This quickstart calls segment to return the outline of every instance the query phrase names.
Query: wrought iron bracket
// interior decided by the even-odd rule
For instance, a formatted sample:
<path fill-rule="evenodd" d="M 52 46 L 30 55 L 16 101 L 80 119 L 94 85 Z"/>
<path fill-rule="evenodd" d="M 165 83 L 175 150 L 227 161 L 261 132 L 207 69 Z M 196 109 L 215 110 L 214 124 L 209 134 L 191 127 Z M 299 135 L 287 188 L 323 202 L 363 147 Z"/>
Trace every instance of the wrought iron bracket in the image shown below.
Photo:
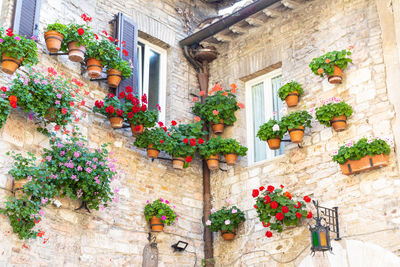
<path fill-rule="evenodd" d="M 155 159 L 164 160 L 168 161 L 172 161 L 173 159 L 172 158 L 158 157 L 156 158 L 152 158 L 151 160 L 153 163 Z"/>
<path fill-rule="evenodd" d="M 55 53 L 49 52 L 48 54 L 51 56 L 67 55 L 70 53 L 67 52 L 59 52 Z"/>
<path fill-rule="evenodd" d="M 313 217 L 317 222 L 317 223 L 322 221 L 323 219 L 325 222 L 329 227 L 329 231 L 330 231 L 336 234 L 336 236 L 335 240 L 341 240 L 340 234 L 339 223 L 338 211 L 338 207 L 328 208 L 320 206 L 319 207 L 318 201 L 313 200 L 313 203 L 317 210 L 317 217 Z M 319 216 L 321 212 L 322 216 Z"/>
<path fill-rule="evenodd" d="M 84 208 L 85 208 L 87 212 L 91 213 L 88 207 L 86 202 L 82 202 L 80 207 L 74 210 L 76 211 L 80 210 Z"/>
<path fill-rule="evenodd" d="M 90 78 L 90 81 L 94 81 L 92 82 L 97 81 L 105 81 L 109 78 L 101 78 L 93 79 L 95 78 Z"/>
<path fill-rule="evenodd" d="M 132 127 L 128 124 L 122 124 L 124 125 L 120 128 L 112 128 L 115 130 L 123 129 Z"/>
<path fill-rule="evenodd" d="M 281 142 L 293 142 L 289 139 L 287 140 L 281 140 Z M 297 144 L 299 148 L 303 148 L 303 145 L 300 143 Z"/>

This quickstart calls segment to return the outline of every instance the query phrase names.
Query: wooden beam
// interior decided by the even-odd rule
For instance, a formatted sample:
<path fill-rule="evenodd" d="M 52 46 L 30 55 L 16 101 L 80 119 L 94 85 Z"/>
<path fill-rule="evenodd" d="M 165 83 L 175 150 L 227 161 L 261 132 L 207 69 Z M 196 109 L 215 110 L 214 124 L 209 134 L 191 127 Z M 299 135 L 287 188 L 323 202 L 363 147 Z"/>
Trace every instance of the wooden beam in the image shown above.
<path fill-rule="evenodd" d="M 261 26 L 265 24 L 265 22 L 259 19 L 253 18 L 250 17 L 250 18 L 245 19 L 245 20 L 249 25 L 257 27 Z"/>
<path fill-rule="evenodd" d="M 278 11 L 270 8 L 266 8 L 268 9 L 264 9 L 263 12 L 266 16 L 273 18 L 279 17 L 281 16 L 281 12 Z"/>
<path fill-rule="evenodd" d="M 292 0 L 283 0 L 281 1 L 284 6 L 291 9 L 295 9 L 300 6 L 300 3 L 296 2 Z"/>
<path fill-rule="evenodd" d="M 246 30 L 241 27 L 237 25 L 232 25 L 234 26 L 229 27 L 229 30 L 233 32 L 234 33 L 239 34 L 243 34 L 247 32 L 247 30 Z"/>

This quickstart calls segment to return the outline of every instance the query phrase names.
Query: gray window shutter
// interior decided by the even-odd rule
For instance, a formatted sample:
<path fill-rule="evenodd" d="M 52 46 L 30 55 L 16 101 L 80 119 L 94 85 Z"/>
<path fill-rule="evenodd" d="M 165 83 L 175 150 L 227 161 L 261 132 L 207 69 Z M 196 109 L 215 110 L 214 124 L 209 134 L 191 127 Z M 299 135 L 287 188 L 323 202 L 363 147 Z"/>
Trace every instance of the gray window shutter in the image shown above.
<path fill-rule="evenodd" d="M 118 39 L 118 45 L 120 48 L 120 54 L 123 59 L 132 63 L 133 67 L 133 73 L 131 77 L 122 81 L 116 91 L 117 95 L 121 92 L 125 90 L 125 87 L 130 86 L 133 88 L 133 94 L 138 96 L 137 75 L 137 52 L 138 32 L 138 28 L 136 23 L 135 23 L 124 14 L 122 13 L 118 13 L 115 18 L 116 20 L 114 26 L 114 38 Z M 122 53 L 123 49 L 128 50 L 128 56 L 126 56 Z M 125 40 L 125 46 L 121 43 Z"/>
<path fill-rule="evenodd" d="M 13 26 L 12 28 L 14 32 L 18 34 L 27 38 L 31 38 L 33 36 L 38 37 L 39 23 L 40 10 L 41 4 L 41 0 L 16 0 L 15 3 L 13 22 Z"/>

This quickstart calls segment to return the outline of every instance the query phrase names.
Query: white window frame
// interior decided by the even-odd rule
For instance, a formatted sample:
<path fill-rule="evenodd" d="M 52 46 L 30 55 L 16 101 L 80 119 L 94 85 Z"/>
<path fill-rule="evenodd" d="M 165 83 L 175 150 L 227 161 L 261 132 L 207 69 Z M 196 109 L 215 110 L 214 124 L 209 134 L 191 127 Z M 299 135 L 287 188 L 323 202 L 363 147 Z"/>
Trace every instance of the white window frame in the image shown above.
<path fill-rule="evenodd" d="M 143 77 L 141 72 L 143 68 L 142 67 L 142 55 L 141 53 L 143 48 L 139 50 L 138 56 L 138 60 L 140 71 L 140 76 L 138 80 L 139 90 L 139 95 L 145 94 L 149 97 L 149 83 L 147 77 L 149 77 L 149 58 L 146 56 L 150 55 L 150 49 L 160 54 L 160 78 L 159 99 L 159 103 L 161 110 L 159 113 L 159 121 L 165 121 L 166 115 L 166 97 L 167 75 L 167 50 L 153 44 L 143 39 L 138 38 L 138 42 L 144 44 L 144 52 L 146 57 L 144 59 L 144 70 Z"/>
<path fill-rule="evenodd" d="M 256 162 L 254 160 L 254 138 L 257 138 L 253 130 L 253 121 L 252 110 L 253 110 L 251 90 L 253 86 L 258 84 L 264 81 L 264 91 L 266 92 L 270 92 L 270 94 L 264 93 L 264 99 L 265 107 L 272 107 L 265 110 L 265 117 L 267 121 L 271 118 L 273 118 L 273 101 L 271 97 L 272 93 L 272 79 L 282 74 L 282 69 L 278 69 L 253 79 L 245 83 L 246 93 L 246 113 L 247 129 L 248 153 L 248 165 L 259 164 L 268 161 L 280 156 L 275 156 L 274 150 L 267 149 L 267 158 L 264 160 Z"/>

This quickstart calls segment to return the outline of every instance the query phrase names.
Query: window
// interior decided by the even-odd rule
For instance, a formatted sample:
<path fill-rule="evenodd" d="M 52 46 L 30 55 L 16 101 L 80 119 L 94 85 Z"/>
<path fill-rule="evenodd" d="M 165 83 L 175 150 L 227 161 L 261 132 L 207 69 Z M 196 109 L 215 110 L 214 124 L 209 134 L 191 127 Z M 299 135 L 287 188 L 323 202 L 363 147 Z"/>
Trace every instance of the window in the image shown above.
<path fill-rule="evenodd" d="M 282 79 L 281 70 L 279 69 L 249 81 L 246 84 L 246 100 L 248 109 L 247 110 L 247 129 L 249 153 L 248 154 L 250 164 L 271 159 L 285 153 L 285 143 L 281 143 L 281 148 L 278 150 L 270 150 L 266 141 L 262 141 L 256 136 L 260 126 L 272 118 L 273 118 L 279 121 L 282 116 L 282 111 L 283 103 L 280 99 L 277 93 L 281 85 Z"/>
<path fill-rule="evenodd" d="M 148 97 L 148 108 L 153 110 L 157 109 L 157 105 L 160 105 L 161 109 L 159 116 L 159 121 L 165 121 L 166 95 L 166 50 L 151 44 L 139 38 L 138 47 L 138 60 L 137 64 L 138 76 L 138 83 L 139 95 L 146 94 Z"/>

